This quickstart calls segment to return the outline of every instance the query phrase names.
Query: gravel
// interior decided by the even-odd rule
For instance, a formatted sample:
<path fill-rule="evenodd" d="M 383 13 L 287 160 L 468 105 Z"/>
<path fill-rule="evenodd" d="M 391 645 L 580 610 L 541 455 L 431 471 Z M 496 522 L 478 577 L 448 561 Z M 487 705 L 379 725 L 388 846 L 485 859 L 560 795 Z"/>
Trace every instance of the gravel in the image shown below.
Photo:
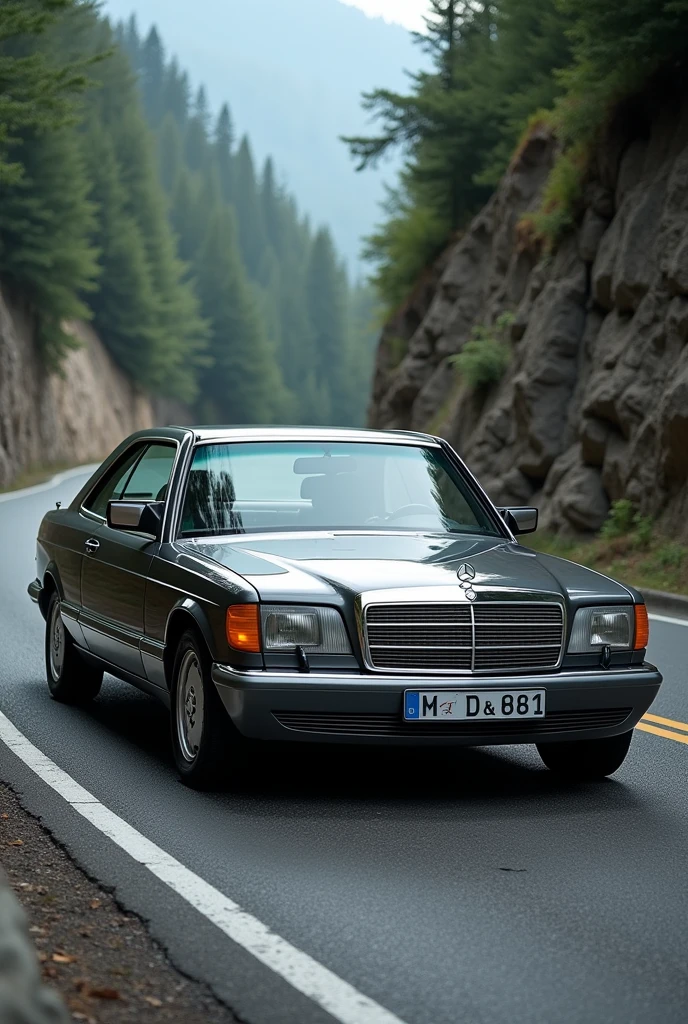
<path fill-rule="evenodd" d="M 140 1020 L 165 1024 L 236 1024 L 237 1018 L 203 986 L 177 972 L 139 918 L 124 911 L 109 893 L 88 878 L 32 815 L 27 814 L 9 788 L 0 784 L 0 858 L 10 885 L 0 882 L 0 1021 L 4 1024 L 62 1024 L 70 1019 L 89 1024 L 131 1024 Z M 24 907 L 24 913 L 14 897 L 12 889 Z"/>

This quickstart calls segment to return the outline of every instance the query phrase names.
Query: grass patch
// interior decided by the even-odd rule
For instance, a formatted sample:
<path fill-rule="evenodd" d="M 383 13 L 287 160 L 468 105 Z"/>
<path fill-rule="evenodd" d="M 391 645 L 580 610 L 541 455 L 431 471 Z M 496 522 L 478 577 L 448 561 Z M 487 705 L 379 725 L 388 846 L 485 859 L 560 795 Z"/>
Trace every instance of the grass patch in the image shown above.
<path fill-rule="evenodd" d="M 562 238 L 574 228 L 582 208 L 584 187 L 589 168 L 590 148 L 587 144 L 578 144 L 559 154 L 546 184 L 539 209 L 535 213 L 524 215 L 517 227 L 517 239 L 529 238 L 539 246 L 546 255 L 554 252 Z"/>
<path fill-rule="evenodd" d="M 511 351 L 508 341 L 508 333 L 515 316 L 508 311 L 499 316 L 492 326 L 477 326 L 473 328 L 471 337 L 460 352 L 449 360 L 474 393 L 486 392 L 500 381 L 506 372 L 511 361 Z"/>
<path fill-rule="evenodd" d="M 536 550 L 574 561 L 640 589 L 647 588 L 688 596 L 688 547 L 657 534 L 649 519 L 634 514 L 631 528 L 625 533 L 614 533 L 608 522 L 596 538 L 585 540 L 542 533 L 535 535 L 530 543 Z"/>
<path fill-rule="evenodd" d="M 396 369 L 401 363 L 405 357 L 408 351 L 409 343 L 406 339 L 397 335 L 394 335 L 387 338 L 385 342 L 389 358 L 389 363 L 390 369 Z"/>

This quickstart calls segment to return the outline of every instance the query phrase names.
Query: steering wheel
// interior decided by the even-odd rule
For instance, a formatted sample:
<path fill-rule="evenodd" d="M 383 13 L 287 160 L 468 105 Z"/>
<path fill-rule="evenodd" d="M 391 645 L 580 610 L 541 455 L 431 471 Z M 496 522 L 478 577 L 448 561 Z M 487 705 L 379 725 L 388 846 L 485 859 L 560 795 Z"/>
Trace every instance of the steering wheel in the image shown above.
<path fill-rule="evenodd" d="M 412 503 L 399 508 L 394 512 L 387 516 L 386 522 L 392 522 L 400 518 L 411 515 L 427 513 L 436 514 L 436 510 L 426 505 L 417 503 Z"/>

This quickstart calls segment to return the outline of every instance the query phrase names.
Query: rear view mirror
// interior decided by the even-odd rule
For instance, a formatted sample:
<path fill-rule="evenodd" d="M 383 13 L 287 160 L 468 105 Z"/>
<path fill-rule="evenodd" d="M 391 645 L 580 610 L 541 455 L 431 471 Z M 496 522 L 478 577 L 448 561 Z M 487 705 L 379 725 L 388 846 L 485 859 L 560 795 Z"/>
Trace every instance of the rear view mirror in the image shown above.
<path fill-rule="evenodd" d="M 156 538 L 159 537 L 164 507 L 164 502 L 147 503 L 128 501 L 109 501 L 107 508 L 107 523 L 110 528 L 127 532 L 133 532 L 150 534 Z"/>
<path fill-rule="evenodd" d="M 529 507 L 514 507 L 512 508 L 500 508 L 499 511 L 512 532 L 516 535 L 528 534 L 536 531 L 538 526 L 539 512 L 537 508 Z"/>

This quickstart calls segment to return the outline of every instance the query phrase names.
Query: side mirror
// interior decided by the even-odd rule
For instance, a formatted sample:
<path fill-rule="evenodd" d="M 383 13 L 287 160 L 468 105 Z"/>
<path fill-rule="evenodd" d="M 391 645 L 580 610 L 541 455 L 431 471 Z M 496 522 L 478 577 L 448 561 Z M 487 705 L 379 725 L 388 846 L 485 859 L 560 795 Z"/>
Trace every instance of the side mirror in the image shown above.
<path fill-rule="evenodd" d="M 164 502 L 146 503 L 122 500 L 124 501 L 109 501 L 107 508 L 107 523 L 109 527 L 120 531 L 152 534 L 156 539 L 160 536 L 164 507 Z"/>
<path fill-rule="evenodd" d="M 498 510 L 511 530 L 516 535 L 534 533 L 538 527 L 539 512 L 537 508 L 529 507 L 516 507 L 512 508 L 500 508 Z"/>

